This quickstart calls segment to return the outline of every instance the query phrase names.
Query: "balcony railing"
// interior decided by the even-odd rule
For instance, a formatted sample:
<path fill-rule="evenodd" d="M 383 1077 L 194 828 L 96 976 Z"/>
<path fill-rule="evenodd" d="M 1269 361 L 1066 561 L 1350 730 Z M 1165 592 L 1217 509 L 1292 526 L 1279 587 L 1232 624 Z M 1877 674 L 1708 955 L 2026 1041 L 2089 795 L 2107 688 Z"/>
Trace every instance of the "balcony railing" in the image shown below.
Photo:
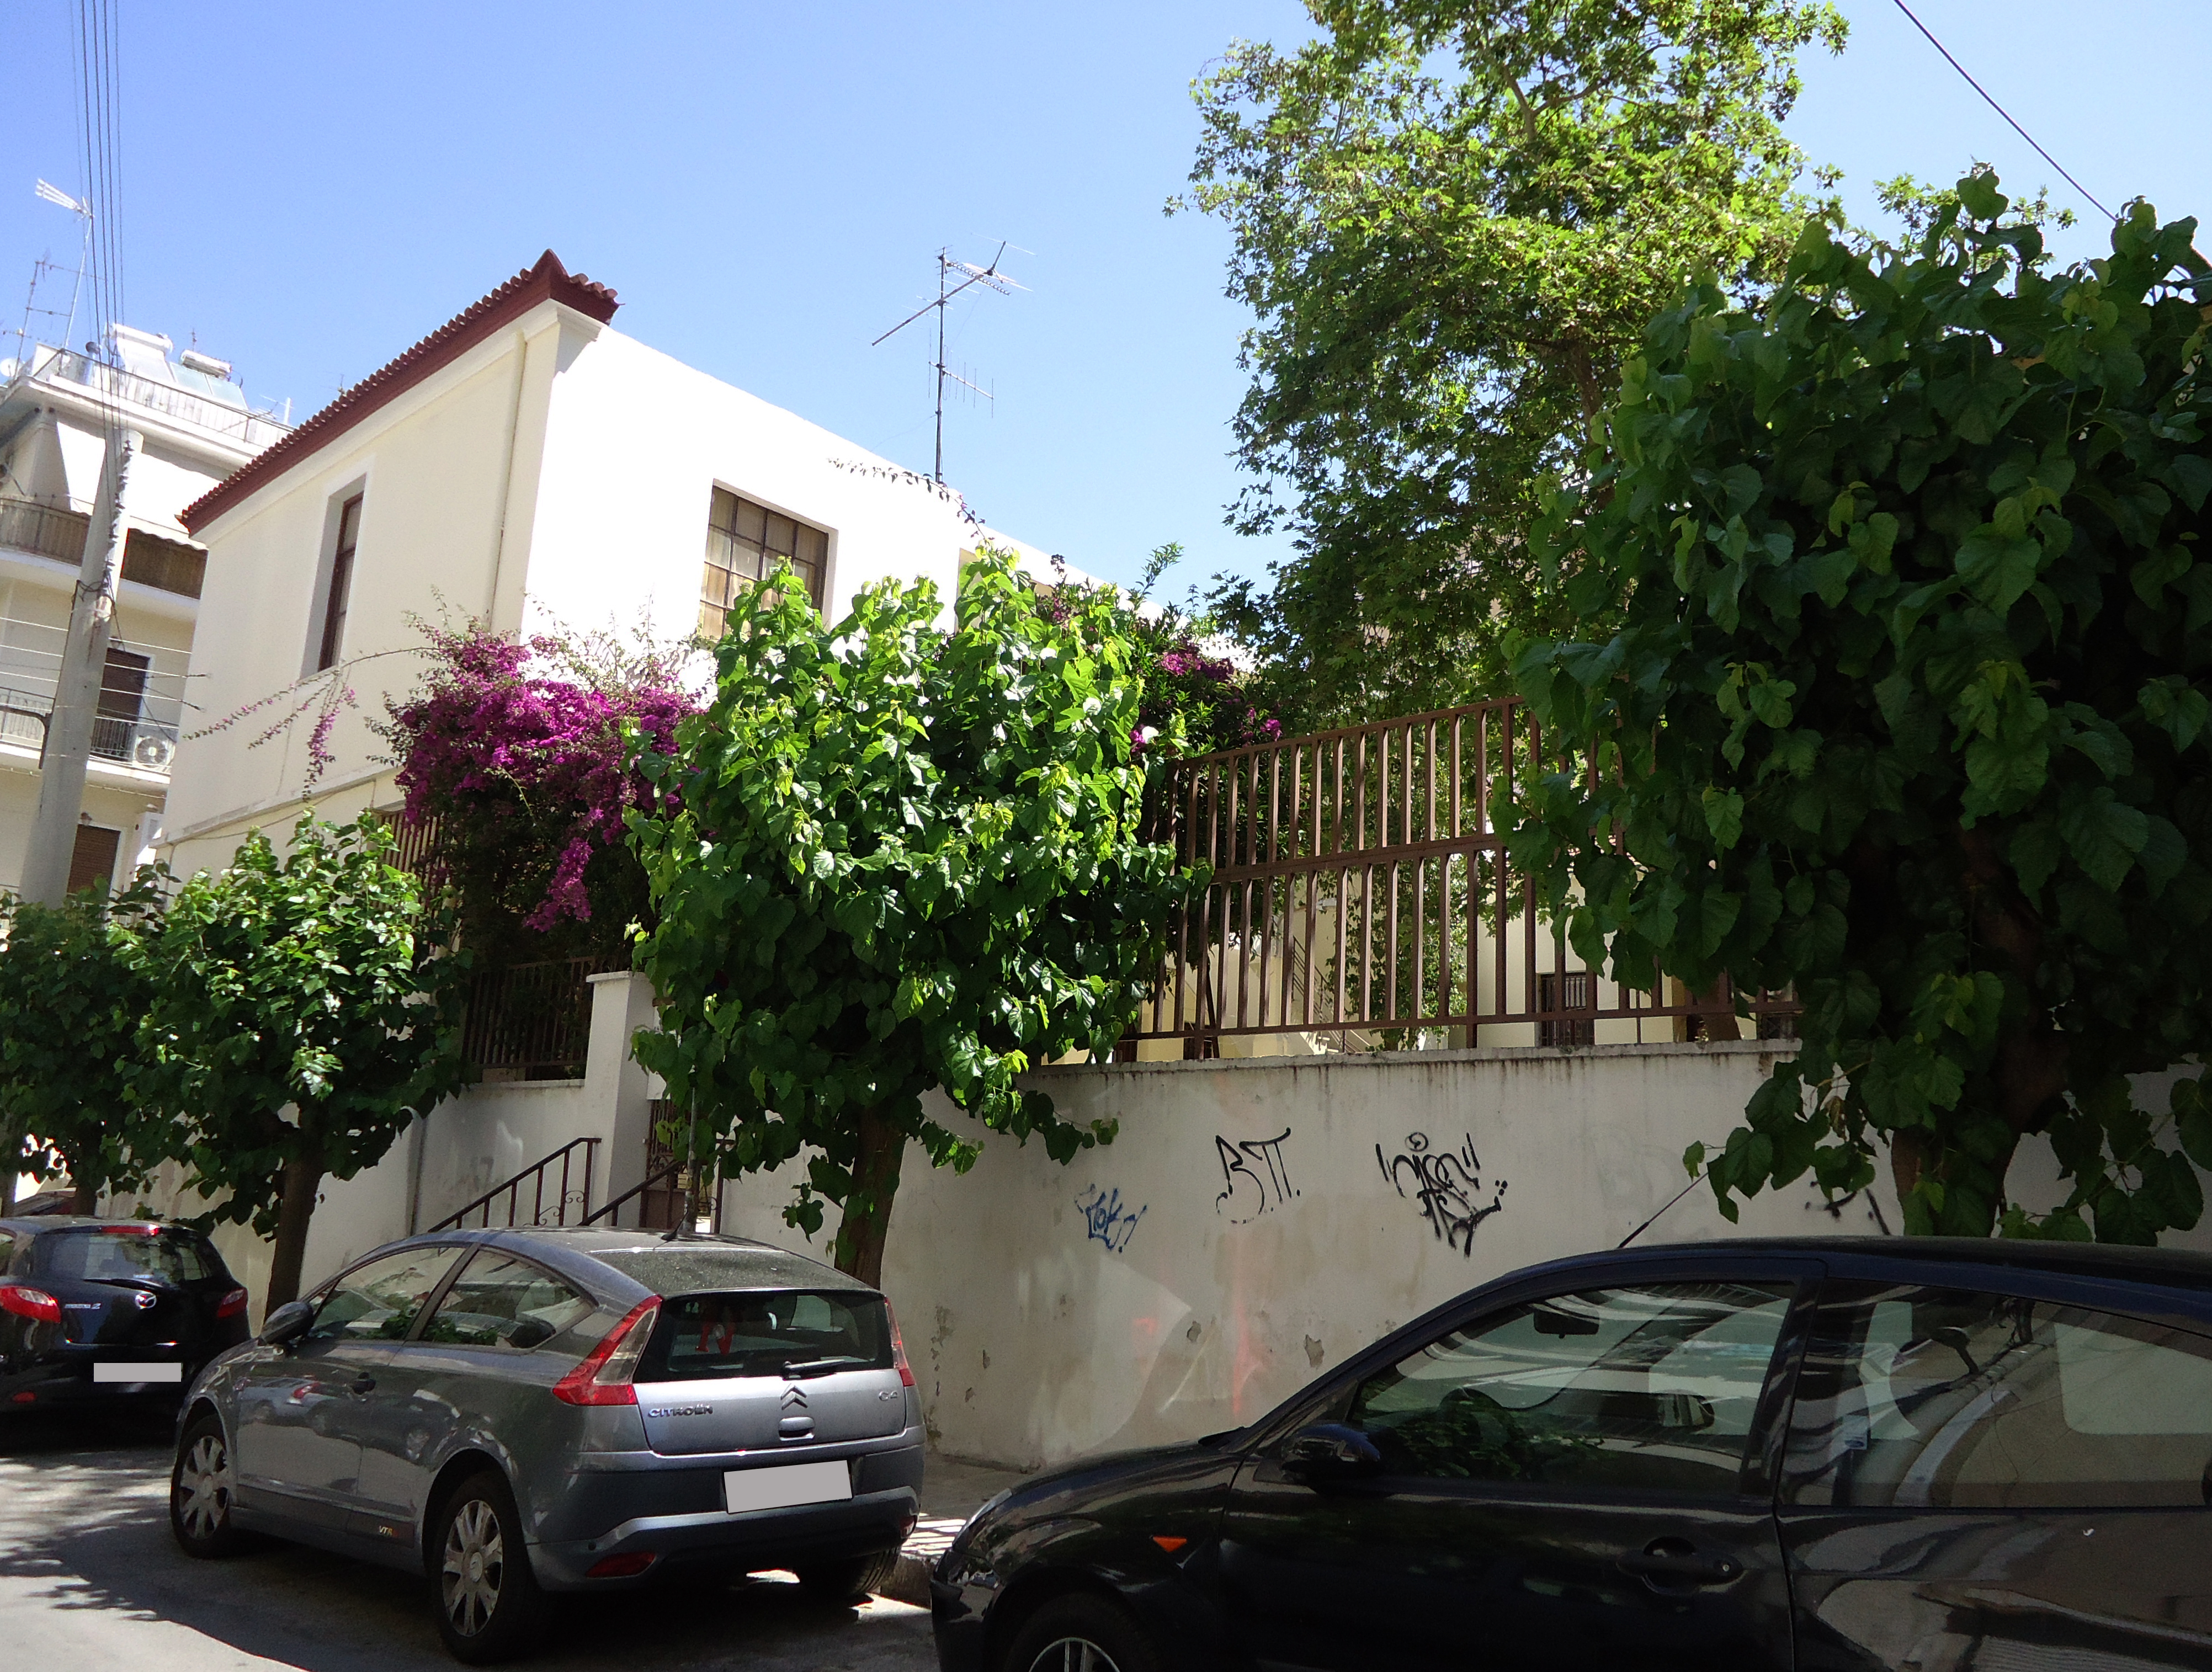
<path fill-rule="evenodd" d="M 1212 866 L 1208 887 L 1170 926 L 1169 961 L 1130 1035 L 1133 1041 L 1181 1039 L 1187 1056 L 1214 1056 L 1238 1036 L 1256 1050 L 1493 1044 L 1572 1046 L 1639 1041 L 1736 1037 L 1736 998 L 1723 987 L 1704 993 L 1638 991 L 1588 968 L 1566 943 L 1564 922 L 1539 909 L 1534 884 L 1509 859 L 1516 783 L 1563 765 L 1522 704 L 1507 699 L 1218 753 L 1176 764 L 1164 815 L 1179 860 Z M 1760 1035 L 1785 1034 L 1794 1003 L 1763 994 L 1748 1005 Z"/>
<path fill-rule="evenodd" d="M 53 386 L 84 388 L 124 406 L 148 409 L 258 452 L 290 434 L 290 425 L 271 412 L 235 406 L 173 384 L 131 373 L 69 350 L 40 349 L 33 380 Z"/>
<path fill-rule="evenodd" d="M 117 639 L 111 641 L 93 726 L 91 751 L 94 757 L 166 775 L 175 752 L 185 707 L 187 653 L 167 647 Z M 0 617 L 0 744 L 43 753 L 48 717 L 52 714 L 66 629 L 48 624 Z"/>
<path fill-rule="evenodd" d="M 88 514 L 0 495 L 0 547 L 30 552 L 74 565 L 81 563 L 88 532 Z M 126 531 L 121 578 L 192 599 L 201 596 L 206 557 L 203 550 L 185 542 L 134 526 Z"/>

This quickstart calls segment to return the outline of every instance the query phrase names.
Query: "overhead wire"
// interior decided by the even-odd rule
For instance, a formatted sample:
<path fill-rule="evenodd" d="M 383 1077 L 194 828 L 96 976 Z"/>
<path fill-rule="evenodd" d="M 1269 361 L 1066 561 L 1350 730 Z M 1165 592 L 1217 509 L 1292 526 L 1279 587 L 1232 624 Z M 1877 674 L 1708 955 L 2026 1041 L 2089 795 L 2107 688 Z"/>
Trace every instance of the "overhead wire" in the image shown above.
<path fill-rule="evenodd" d="M 2049 165 L 2058 172 L 2093 207 L 2110 219 L 2118 219 L 2051 155 L 1966 69 L 1904 0 L 1893 0 L 1899 9 L 1957 72 Z"/>

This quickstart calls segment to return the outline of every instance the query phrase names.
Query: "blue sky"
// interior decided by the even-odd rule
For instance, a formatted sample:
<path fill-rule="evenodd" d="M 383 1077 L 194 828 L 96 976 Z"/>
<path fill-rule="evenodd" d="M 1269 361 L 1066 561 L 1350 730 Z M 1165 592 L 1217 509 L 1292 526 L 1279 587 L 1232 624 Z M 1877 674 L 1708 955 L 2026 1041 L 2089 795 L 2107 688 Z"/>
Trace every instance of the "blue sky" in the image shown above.
<path fill-rule="evenodd" d="M 312 410 L 550 246 L 623 295 L 620 329 L 906 464 L 929 467 L 930 380 L 920 336 L 867 346 L 931 289 L 937 247 L 981 261 L 1004 239 L 1025 293 L 957 308 L 951 356 L 997 390 L 996 410 L 957 404 L 948 416 L 947 475 L 996 524 L 1103 575 L 1132 579 L 1152 545 L 1183 541 L 1188 581 L 1221 568 L 1257 574 L 1281 547 L 1230 533 L 1221 511 L 1238 489 L 1227 423 L 1244 386 L 1234 359 L 1243 318 L 1221 293 L 1226 239 L 1218 225 L 1160 212 L 1187 173 L 1197 125 L 1187 85 L 1232 37 L 1299 38 L 1306 15 L 1285 0 L 1126 0 L 1112 8 L 851 3 L 841 7 L 382 3 L 354 7 L 123 1 L 123 240 L 128 320 L 234 361 L 250 391 Z M 2142 192 L 2169 216 L 2197 211 L 2207 198 L 2188 94 L 2212 59 L 2212 7 L 2142 0 L 2094 8 L 2021 0 L 1915 0 L 1921 15 L 2048 149 L 2109 204 Z M 2018 185 L 2064 188 L 1888 5 L 1850 0 L 1855 40 L 1843 59 L 1811 62 L 1793 134 L 1815 157 L 1844 167 L 1853 208 L 1870 215 L 1872 180 L 1903 170 L 1948 180 L 1979 156 Z M 11 113 L 0 178 L 0 322 L 9 327 L 35 256 L 74 257 L 70 217 L 32 198 L 33 177 L 78 183 L 65 0 L 18 0 L 10 7 Z M 2093 213 L 2067 252 L 2086 254 L 2099 240 Z"/>

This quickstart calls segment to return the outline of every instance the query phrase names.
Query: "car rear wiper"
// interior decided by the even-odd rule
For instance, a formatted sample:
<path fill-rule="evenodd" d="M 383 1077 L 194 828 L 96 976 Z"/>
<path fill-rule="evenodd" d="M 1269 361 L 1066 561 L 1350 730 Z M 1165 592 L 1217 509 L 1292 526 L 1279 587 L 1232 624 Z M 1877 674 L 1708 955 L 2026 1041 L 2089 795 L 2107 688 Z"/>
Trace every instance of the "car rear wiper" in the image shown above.
<path fill-rule="evenodd" d="M 829 1374 L 842 1367 L 871 1365 L 872 1360 L 851 1355 L 842 1355 L 801 1361 L 787 1361 L 781 1366 L 781 1372 L 786 1379 L 804 1379 Z"/>

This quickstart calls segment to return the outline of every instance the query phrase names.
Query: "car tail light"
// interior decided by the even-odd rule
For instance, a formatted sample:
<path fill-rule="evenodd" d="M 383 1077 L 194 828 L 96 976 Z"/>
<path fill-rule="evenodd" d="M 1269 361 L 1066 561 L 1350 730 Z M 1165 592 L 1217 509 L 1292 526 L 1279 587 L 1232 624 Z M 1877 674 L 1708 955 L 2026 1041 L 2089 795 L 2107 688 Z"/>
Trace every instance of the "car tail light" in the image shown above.
<path fill-rule="evenodd" d="M 248 1306 L 248 1294 L 246 1289 L 240 1287 L 232 1290 L 223 1296 L 217 1306 L 216 1315 L 218 1320 L 244 1315 Z"/>
<path fill-rule="evenodd" d="M 565 1402 L 580 1406 L 635 1405 L 637 1400 L 630 1380 L 658 1316 L 659 1296 L 640 1303 L 607 1334 L 596 1347 L 554 1386 L 553 1395 Z"/>
<path fill-rule="evenodd" d="M 915 1379 L 905 1353 L 895 1314 L 886 1300 L 885 1308 L 894 1354 L 895 1365 L 903 1385 L 911 1389 L 916 1385 Z"/>
<path fill-rule="evenodd" d="M 23 1285 L 0 1283 L 0 1310 L 32 1320 L 55 1322 L 62 1321 L 59 1302 L 46 1292 Z"/>
<path fill-rule="evenodd" d="M 659 1559 L 656 1552 L 635 1552 L 608 1556 L 587 1569 L 586 1578 L 627 1578 L 643 1573 Z"/>

